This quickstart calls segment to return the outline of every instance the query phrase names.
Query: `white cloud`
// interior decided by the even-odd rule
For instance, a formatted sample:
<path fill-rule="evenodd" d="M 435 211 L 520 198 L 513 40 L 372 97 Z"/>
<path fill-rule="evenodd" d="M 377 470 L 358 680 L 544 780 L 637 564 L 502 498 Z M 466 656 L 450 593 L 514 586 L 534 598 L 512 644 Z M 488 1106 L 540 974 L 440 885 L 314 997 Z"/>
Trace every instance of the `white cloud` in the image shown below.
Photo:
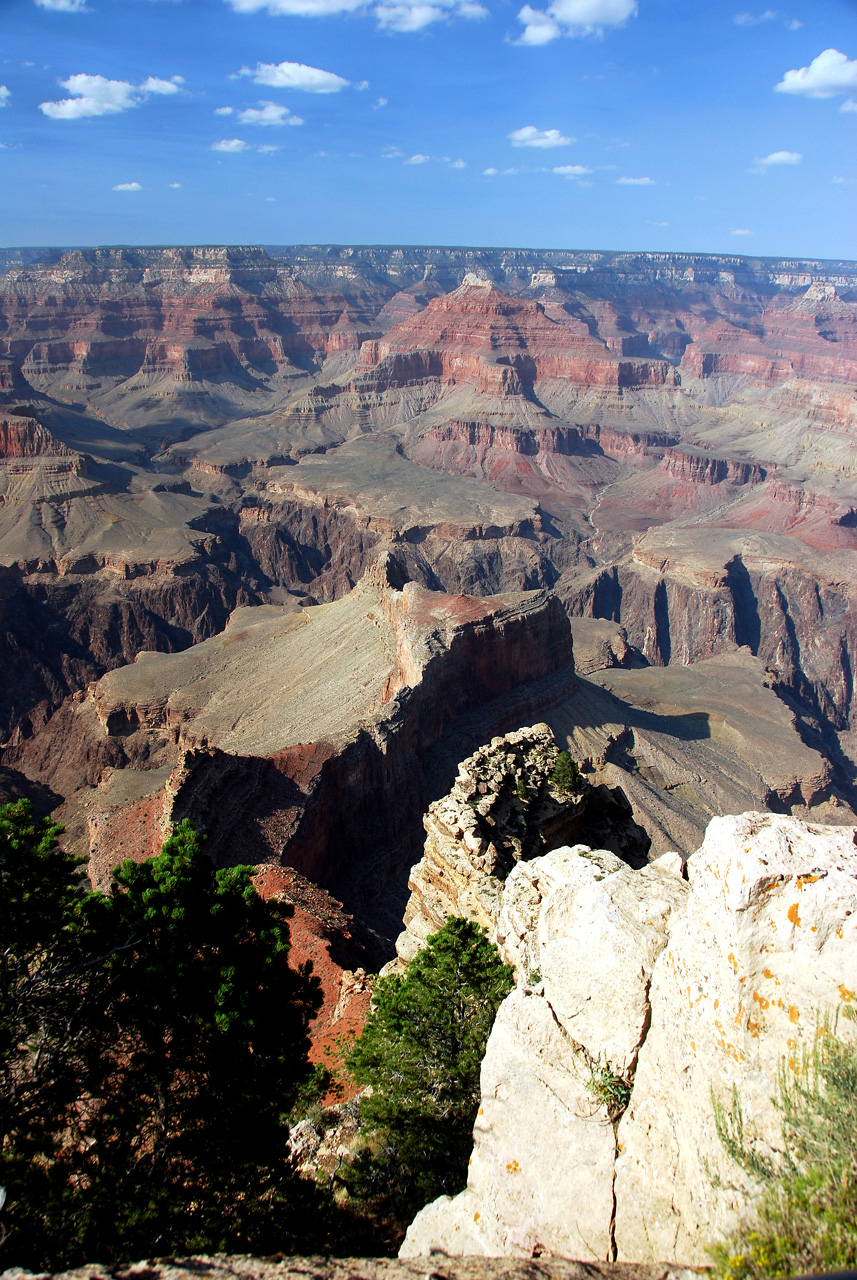
<path fill-rule="evenodd" d="M 215 109 L 213 113 L 217 116 L 228 116 L 233 114 L 234 108 L 230 106 L 223 106 Z"/>
<path fill-rule="evenodd" d="M 170 189 L 180 189 L 183 184 L 176 182 L 168 184 Z"/>
<path fill-rule="evenodd" d="M 243 152 L 248 149 L 249 144 L 237 138 L 231 139 L 224 139 L 211 144 L 211 149 L 218 152 L 235 153 Z"/>
<path fill-rule="evenodd" d="M 241 13 L 254 13 L 264 9 L 272 16 L 290 16 L 321 17 L 344 12 L 350 12 L 361 7 L 365 0 L 227 0 L 234 11 Z"/>
<path fill-rule="evenodd" d="M 276 202 L 276 198 L 274 197 L 266 197 L 265 200 L 267 202 Z"/>
<path fill-rule="evenodd" d="M 518 19 L 524 24 L 524 30 L 518 42 L 523 45 L 538 46 L 549 42 L 562 34 L 562 30 L 556 21 L 546 12 L 534 9 L 529 5 L 525 5 L 518 14 Z"/>
<path fill-rule="evenodd" d="M 271 102 L 261 102 L 257 108 L 249 108 L 240 112 L 238 118 L 241 123 L 262 126 L 270 126 L 301 125 L 305 123 L 301 117 L 293 114 L 287 107 Z"/>
<path fill-rule="evenodd" d="M 168 80 L 150 76 L 138 87 L 143 94 L 152 94 L 168 96 L 179 93 L 185 79 L 181 76 L 175 76 Z"/>
<path fill-rule="evenodd" d="M 499 171 L 495 167 L 490 167 L 483 170 L 483 176 L 492 176 L 498 174 Z"/>
<path fill-rule="evenodd" d="M 575 141 L 574 137 L 563 135 L 557 128 L 541 130 L 531 124 L 510 132 L 508 137 L 514 147 L 530 147 L 546 149 L 569 145 Z"/>
<path fill-rule="evenodd" d="M 744 26 L 755 25 L 771 21 L 782 21 L 789 30 L 795 31 L 800 29 L 803 25 L 799 20 L 789 18 L 780 11 L 773 9 L 767 9 L 758 15 L 748 12 L 737 13 L 732 19 L 735 24 Z"/>
<path fill-rule="evenodd" d="M 0 85 L 0 108 L 5 107 L 7 104 L 11 96 L 11 92 L 6 85 Z"/>
<path fill-rule="evenodd" d="M 553 167 L 552 172 L 558 175 L 570 178 L 575 178 L 592 173 L 591 169 L 581 165 L 566 165 L 562 166 L 557 166 Z"/>
<path fill-rule="evenodd" d="M 350 82 L 337 74 L 300 63 L 284 61 L 278 64 L 268 63 L 260 63 L 254 68 L 242 67 L 239 75 L 252 77 L 254 83 L 271 87 L 282 88 L 325 94 L 338 92 L 348 86 Z"/>
<path fill-rule="evenodd" d="M 402 32 L 418 31 L 431 24 L 442 19 L 445 15 L 444 9 L 436 5 L 424 3 L 380 4 L 374 11 L 380 26 L 386 29 Z"/>
<path fill-rule="evenodd" d="M 408 158 L 405 163 L 409 165 L 421 165 L 430 161 L 431 157 L 428 155 L 417 153 Z"/>
<path fill-rule="evenodd" d="M 388 103 L 388 99 L 383 97 L 379 97 L 373 105 L 373 110 L 377 110 L 385 107 Z"/>
<path fill-rule="evenodd" d="M 277 145 L 269 144 L 264 144 L 257 147 L 257 151 L 261 154 L 271 154 L 276 152 L 280 149 Z"/>
<path fill-rule="evenodd" d="M 624 176 L 617 179 L 617 184 L 622 185 L 627 185 L 642 186 L 655 185 L 655 180 L 647 176 L 637 178 Z"/>
<path fill-rule="evenodd" d="M 800 164 L 803 158 L 802 154 L 794 151 L 779 150 L 771 153 L 764 157 L 755 157 L 755 164 L 763 169 L 769 166 L 788 165 L 795 165 Z"/>
<path fill-rule="evenodd" d="M 637 13 L 637 0 L 555 0 L 543 10 L 538 10 L 527 4 L 519 11 L 518 20 L 524 24 L 524 31 L 517 43 L 525 45 L 539 45 L 547 43 L 561 34 L 573 36 L 602 36 L 605 27 L 620 26 Z"/>
<path fill-rule="evenodd" d="M 456 160 L 449 162 L 449 167 L 453 169 L 460 170 L 464 169 L 468 167 L 466 162 L 462 159 L 456 159 Z"/>
<path fill-rule="evenodd" d="M 171 95 L 179 93 L 183 78 L 178 76 L 169 81 L 151 77 L 138 86 L 125 81 L 111 80 L 99 75 L 75 74 L 59 83 L 72 96 L 61 101 L 40 103 L 40 110 L 46 115 L 55 119 L 74 119 L 115 114 L 140 105 L 151 95 Z"/>
<path fill-rule="evenodd" d="M 48 10 L 79 13 L 88 11 L 84 0 L 34 0 L 38 6 Z"/>
<path fill-rule="evenodd" d="M 857 88 L 857 60 L 849 61 L 845 54 L 831 47 L 819 54 L 808 66 L 787 71 L 781 82 L 774 86 L 777 92 L 799 94 L 814 98 L 828 98 Z"/>
<path fill-rule="evenodd" d="M 841 104 L 839 111 L 843 113 L 850 113 L 857 112 L 857 100 L 850 98 Z"/>
<path fill-rule="evenodd" d="M 142 190 L 141 185 L 137 182 L 127 182 L 125 183 L 120 183 L 113 186 L 113 191 L 132 192 L 136 192 Z"/>
<path fill-rule="evenodd" d="M 749 236 L 755 233 L 749 229 L 742 228 L 730 230 L 730 234 L 736 236 Z"/>
<path fill-rule="evenodd" d="M 234 10 L 241 13 L 254 13 L 264 9 L 273 16 L 321 17 L 360 10 L 373 15 L 382 29 L 403 32 L 418 31 L 433 23 L 452 16 L 473 20 L 488 17 L 488 10 L 477 0 L 381 0 L 380 4 L 368 0 L 226 0 Z M 603 4 L 618 0 L 601 0 Z"/>
<path fill-rule="evenodd" d="M 493 167 L 483 169 L 483 176 L 496 176 L 494 175 L 504 176 L 517 175 L 520 171 L 520 169 L 516 167 L 512 167 L 501 170 Z"/>

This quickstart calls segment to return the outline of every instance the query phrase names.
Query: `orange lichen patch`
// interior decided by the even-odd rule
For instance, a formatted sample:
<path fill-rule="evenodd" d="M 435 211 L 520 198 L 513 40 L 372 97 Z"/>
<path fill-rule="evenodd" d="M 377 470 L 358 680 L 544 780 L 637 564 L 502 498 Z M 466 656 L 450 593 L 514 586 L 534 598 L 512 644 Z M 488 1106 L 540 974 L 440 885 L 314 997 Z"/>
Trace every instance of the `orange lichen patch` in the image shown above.
<path fill-rule="evenodd" d="M 758 1039 L 762 1028 L 761 1024 L 750 1018 L 747 1023 L 747 1030 L 753 1038 Z"/>
<path fill-rule="evenodd" d="M 506 1166 L 506 1171 L 509 1173 L 516 1173 L 520 1172 L 520 1168 L 519 1163 L 515 1160 L 510 1161 Z"/>
<path fill-rule="evenodd" d="M 855 993 L 840 983 L 838 990 L 839 990 L 840 999 L 847 1003 L 850 1003 L 855 1000 Z"/>
<path fill-rule="evenodd" d="M 805 885 L 817 882 L 820 878 L 819 876 L 807 874 L 796 878 L 796 884 L 801 891 Z"/>
<path fill-rule="evenodd" d="M 791 1004 L 788 1011 L 790 1020 L 793 1024 L 797 1024 L 799 1020 L 799 1011 L 797 1007 Z"/>
<path fill-rule="evenodd" d="M 752 998 L 759 1006 L 761 1010 L 765 1010 L 770 1007 L 770 1001 L 762 996 L 756 991 L 754 991 Z"/>
<path fill-rule="evenodd" d="M 477 1212 L 474 1212 L 473 1219 L 474 1223 L 478 1222 L 481 1216 L 479 1211 L 475 1211 Z"/>
<path fill-rule="evenodd" d="M 799 927 L 801 923 L 800 916 L 799 918 L 798 904 L 794 903 L 788 908 L 787 917 L 791 923 L 797 927 Z"/>
<path fill-rule="evenodd" d="M 729 963 L 732 965 L 734 974 L 737 974 L 738 965 L 733 953 L 730 953 L 727 958 Z"/>

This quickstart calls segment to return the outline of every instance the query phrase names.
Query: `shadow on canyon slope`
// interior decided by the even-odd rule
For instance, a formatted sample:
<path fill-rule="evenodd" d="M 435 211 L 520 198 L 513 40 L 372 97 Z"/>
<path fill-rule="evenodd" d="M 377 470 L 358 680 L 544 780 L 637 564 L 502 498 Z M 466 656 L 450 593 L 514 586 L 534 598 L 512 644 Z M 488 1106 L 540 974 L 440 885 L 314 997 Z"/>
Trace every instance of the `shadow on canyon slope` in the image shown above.
<path fill-rule="evenodd" d="M 578 677 L 580 686 L 584 686 L 600 699 L 610 699 L 615 706 L 615 720 L 628 728 L 660 733 L 685 742 L 697 741 L 711 738 L 710 717 L 707 712 L 683 712 L 672 715 L 648 710 L 633 704 L 583 677 Z M 581 716 L 577 722 L 582 729 L 597 728 L 604 722 L 593 716 Z"/>

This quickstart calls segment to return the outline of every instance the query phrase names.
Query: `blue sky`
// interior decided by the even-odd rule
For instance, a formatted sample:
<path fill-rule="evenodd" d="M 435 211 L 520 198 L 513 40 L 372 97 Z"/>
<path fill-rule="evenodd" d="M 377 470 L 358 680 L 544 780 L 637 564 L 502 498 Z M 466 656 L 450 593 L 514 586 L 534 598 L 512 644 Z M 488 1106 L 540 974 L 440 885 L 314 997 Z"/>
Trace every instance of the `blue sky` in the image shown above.
<path fill-rule="evenodd" d="M 435 0 L 46 0 L 0 0 L 0 245 L 141 243 L 420 243 L 726 252 L 857 258 L 857 0 L 784 0 L 781 8 L 739 0 Z"/>

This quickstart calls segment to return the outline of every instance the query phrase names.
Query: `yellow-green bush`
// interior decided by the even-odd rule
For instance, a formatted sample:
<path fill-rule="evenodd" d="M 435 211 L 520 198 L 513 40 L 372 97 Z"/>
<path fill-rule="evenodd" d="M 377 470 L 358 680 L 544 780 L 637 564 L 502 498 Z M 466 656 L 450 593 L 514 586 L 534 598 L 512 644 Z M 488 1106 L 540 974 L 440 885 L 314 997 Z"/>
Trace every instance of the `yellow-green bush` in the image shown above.
<path fill-rule="evenodd" d="M 739 1097 L 734 1093 L 730 1111 L 715 1103 L 715 1119 L 719 1136 L 728 1154 L 761 1184 L 762 1190 L 754 1215 L 747 1215 L 732 1236 L 710 1248 L 716 1276 L 724 1280 L 768 1280 L 857 1268 L 857 1046 L 843 1041 L 827 1018 L 819 1023 L 813 1047 L 791 1069 L 785 1060 L 780 1066 L 775 1104 L 781 1115 L 783 1150 L 776 1160 L 758 1154 L 745 1130 Z"/>

